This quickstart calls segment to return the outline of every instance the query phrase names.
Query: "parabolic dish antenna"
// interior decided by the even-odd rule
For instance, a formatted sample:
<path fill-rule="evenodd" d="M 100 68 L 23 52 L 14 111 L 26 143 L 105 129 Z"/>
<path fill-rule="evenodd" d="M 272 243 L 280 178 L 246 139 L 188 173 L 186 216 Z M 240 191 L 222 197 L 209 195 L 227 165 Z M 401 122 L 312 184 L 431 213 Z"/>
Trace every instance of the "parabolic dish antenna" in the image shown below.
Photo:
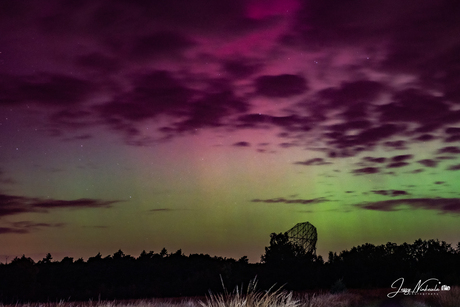
<path fill-rule="evenodd" d="M 317 230 L 313 225 L 308 222 L 304 222 L 297 224 L 287 232 L 287 234 L 291 243 L 301 246 L 305 249 L 305 251 L 316 255 Z"/>

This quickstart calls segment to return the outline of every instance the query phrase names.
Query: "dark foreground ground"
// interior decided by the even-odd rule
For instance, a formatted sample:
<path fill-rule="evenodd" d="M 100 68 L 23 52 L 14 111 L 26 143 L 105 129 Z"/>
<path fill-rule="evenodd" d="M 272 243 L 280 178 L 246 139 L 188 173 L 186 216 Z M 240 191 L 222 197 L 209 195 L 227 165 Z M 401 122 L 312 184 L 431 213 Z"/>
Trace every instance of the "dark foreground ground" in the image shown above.
<path fill-rule="evenodd" d="M 254 291 L 248 294 L 237 291 L 232 293 L 220 294 L 197 297 L 163 298 L 132 300 L 91 300 L 82 302 L 67 300 L 62 300 L 57 302 L 13 304 L 4 305 L 0 303 L 1 307 L 125 307 L 359 307 L 460 307 L 460 287 L 455 287 L 448 291 L 436 294 L 424 295 L 406 295 L 398 294 L 393 299 L 386 296 L 393 289 L 378 289 L 368 290 L 352 289 L 342 293 L 332 294 L 326 291 L 311 291 L 298 293 L 285 291 L 277 291 L 269 293 L 262 291 Z"/>

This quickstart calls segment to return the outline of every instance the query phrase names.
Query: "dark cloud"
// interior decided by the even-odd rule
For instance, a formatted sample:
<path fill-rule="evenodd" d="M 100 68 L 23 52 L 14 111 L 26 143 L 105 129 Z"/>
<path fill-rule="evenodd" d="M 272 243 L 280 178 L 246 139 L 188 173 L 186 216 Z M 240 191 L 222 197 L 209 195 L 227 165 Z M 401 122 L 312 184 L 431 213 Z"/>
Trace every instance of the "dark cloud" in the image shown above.
<path fill-rule="evenodd" d="M 423 134 L 419 136 L 414 140 L 425 142 L 430 141 L 436 138 L 436 137 L 430 134 Z"/>
<path fill-rule="evenodd" d="M 414 134 L 421 133 L 435 133 L 438 128 L 440 127 L 440 123 L 439 122 L 437 123 L 431 123 L 424 125 L 422 125 L 412 131 Z"/>
<path fill-rule="evenodd" d="M 402 132 L 404 130 L 403 127 L 392 124 L 386 124 L 370 128 L 362 131 L 355 135 L 345 135 L 341 132 L 329 133 L 324 136 L 331 139 L 328 143 L 333 146 L 337 148 L 347 148 L 351 154 L 350 149 L 358 149 L 362 147 L 367 148 L 374 146 L 382 140 Z M 354 153 L 355 155 L 359 150 Z"/>
<path fill-rule="evenodd" d="M 422 127 L 430 126 L 434 128 L 443 124 L 442 120 L 450 111 L 449 105 L 443 102 L 441 98 L 433 96 L 416 89 L 408 89 L 397 93 L 393 97 L 393 102 L 380 106 L 377 108 L 380 114 L 380 120 L 386 122 L 411 122 L 418 123 Z"/>
<path fill-rule="evenodd" d="M 392 194 L 390 195 L 394 196 L 407 195 L 409 195 L 409 193 L 405 191 L 401 190 L 392 190 L 391 192 Z"/>
<path fill-rule="evenodd" d="M 425 159 L 417 161 L 419 163 L 427 167 L 436 167 L 438 163 L 438 161 L 430 159 Z"/>
<path fill-rule="evenodd" d="M 242 128 L 270 128 L 274 126 L 290 131 L 296 131 L 305 132 L 311 130 L 309 118 L 305 117 L 301 117 L 297 115 L 281 116 L 274 116 L 257 113 L 253 113 L 247 114 L 238 117 L 237 122 L 238 122 L 237 127 Z"/>
<path fill-rule="evenodd" d="M 451 110 L 449 114 L 446 115 L 443 119 L 443 120 L 446 124 L 449 123 L 456 123 L 460 122 L 460 110 Z M 455 103 L 460 103 L 460 96 Z"/>
<path fill-rule="evenodd" d="M 104 124 L 115 132 L 123 135 L 128 144 L 145 144 L 157 139 L 166 139 L 204 129 L 281 128 L 291 140 L 280 144 L 293 144 L 306 139 L 322 139 L 330 157 L 338 158 L 354 156 L 364 151 L 373 151 L 378 144 L 389 150 L 407 149 L 411 143 L 401 137 L 426 142 L 439 138 L 447 142 L 459 141 L 460 110 L 454 110 L 452 104 L 460 102 L 457 61 L 459 46 L 455 43 L 446 43 L 459 27 L 452 17 L 459 9 L 449 4 L 425 3 L 413 9 L 415 2 L 379 4 L 361 1 L 345 4 L 330 0 L 319 3 L 301 2 L 290 10 L 256 2 L 222 0 L 217 3 L 202 0 L 157 2 L 115 0 L 100 2 L 58 3 L 43 7 L 36 1 L 26 5 L 4 5 L 6 13 L 0 22 L 5 30 L 0 39 L 3 54 L 10 59 L 0 66 L 0 71 L 7 72 L 0 76 L 0 106 L 33 103 L 43 106 L 63 106 L 47 117 L 56 135 L 62 136 L 64 128 L 75 129 Z M 316 86 L 316 82 L 297 72 L 308 68 L 296 68 L 294 63 L 272 70 L 271 64 L 285 57 L 290 60 L 289 53 L 304 55 L 307 62 L 316 55 L 320 74 L 312 73 L 307 76 L 326 80 L 330 70 L 340 70 L 327 88 Z M 387 81 L 378 76 L 396 71 L 401 76 L 414 76 L 414 80 L 406 83 Z M 140 127 L 148 121 L 158 125 L 152 135 L 145 135 Z M 275 102 L 282 97 L 297 99 L 280 111 Z M 284 26 L 288 17 L 291 28 Z M 32 63 L 44 63 L 36 68 Z M 265 100 L 262 108 L 258 100 Z"/>
<path fill-rule="evenodd" d="M 392 1 L 380 4 L 361 0 L 348 3 L 332 0 L 310 2 L 299 11 L 292 28 L 295 34 L 291 34 L 285 39 L 285 43 L 299 42 L 314 49 L 324 46 L 330 46 L 336 48 L 342 45 L 364 45 L 370 48 L 375 44 L 383 41 L 390 42 L 391 53 L 386 65 L 397 68 L 412 66 L 430 56 L 423 53 L 428 51 L 433 52 L 436 46 L 447 44 L 443 41 L 448 38 L 448 30 L 457 27 L 455 20 L 452 16 L 454 12 L 459 13 L 459 8 L 452 2 L 441 2 L 433 1 L 425 2 L 415 8 L 413 7 L 419 2 L 409 1 L 402 3 L 398 1 Z M 423 27 L 413 27 L 413 25 L 423 25 Z"/>
<path fill-rule="evenodd" d="M 75 61 L 75 65 L 78 67 L 91 72 L 112 73 L 120 70 L 122 66 L 121 62 L 115 58 L 110 56 L 105 55 L 99 52 L 94 52 L 76 57 Z"/>
<path fill-rule="evenodd" d="M 134 42 L 130 53 L 133 58 L 137 59 L 150 58 L 154 58 L 160 56 L 162 57 L 176 55 L 195 44 L 192 40 L 179 33 L 172 32 L 168 31 L 163 31 L 147 35 L 139 38 Z"/>
<path fill-rule="evenodd" d="M 449 147 L 444 147 L 439 149 L 437 152 L 439 154 L 449 153 L 454 154 L 460 154 L 460 147 L 454 146 L 447 146 Z"/>
<path fill-rule="evenodd" d="M 385 157 L 380 157 L 376 158 L 374 157 L 370 157 L 366 156 L 368 157 L 364 157 L 361 159 L 365 162 L 376 163 L 383 163 L 387 160 L 386 159 Z"/>
<path fill-rule="evenodd" d="M 437 156 L 436 159 L 439 160 L 455 160 L 458 158 L 454 156 Z"/>
<path fill-rule="evenodd" d="M 382 84 L 373 81 L 363 80 L 358 81 L 350 82 L 343 82 L 339 88 L 330 88 L 320 91 L 319 95 L 322 100 L 328 101 L 329 105 L 334 107 L 343 106 L 343 105 L 347 106 L 356 104 L 361 103 L 368 103 L 372 101 L 380 94 L 383 89 Z"/>
<path fill-rule="evenodd" d="M 147 20 L 157 20 L 186 28 L 192 28 L 212 32 L 221 33 L 226 30 L 238 31 L 249 30 L 253 29 L 251 22 L 244 17 L 244 2 L 240 1 L 231 1 L 225 0 L 218 3 L 213 3 L 201 0 L 194 0 L 183 3 L 179 1 L 158 2 L 138 1 L 139 3 L 121 0 L 117 2 L 123 5 L 121 7 L 129 7 L 139 10 L 144 11 L 143 14 Z M 109 8 L 113 7 L 111 1 L 104 7 Z"/>
<path fill-rule="evenodd" d="M 245 61 L 241 60 L 228 60 L 230 61 L 225 61 L 223 64 L 223 68 L 227 73 L 236 78 L 242 78 L 247 77 L 255 73 L 259 70 L 260 66 L 261 65 L 250 64 Z"/>
<path fill-rule="evenodd" d="M 7 222 L 8 225 L 9 223 L 9 227 L 0 227 L 0 234 L 10 234 L 14 233 L 19 234 L 24 234 L 34 232 L 40 230 L 44 228 L 60 228 L 66 225 L 63 223 L 40 223 L 29 221 L 20 221 L 18 222 Z"/>
<path fill-rule="evenodd" d="M 9 75 L 0 75 L 0 105 L 6 105 L 31 104 L 35 103 L 42 106 L 67 107 L 83 103 L 90 95 L 95 93 L 95 88 L 94 84 L 86 80 L 70 76 L 59 74 L 42 73 L 31 76 L 20 77 Z"/>
<path fill-rule="evenodd" d="M 415 2 L 409 2 L 399 6 L 396 1 L 389 6 L 400 11 L 398 12 L 392 11 L 395 15 L 403 13 L 407 18 L 401 18 L 393 25 L 405 31 L 397 31 L 396 28 L 389 28 L 387 34 L 391 38 L 391 43 L 389 47 L 390 52 L 384 64 L 386 68 L 398 71 L 417 71 L 425 69 L 429 81 L 440 81 L 436 78 L 431 75 L 437 69 L 448 67 L 453 59 L 452 54 L 458 47 L 456 44 L 450 44 L 445 41 L 449 36 L 448 31 L 452 29 L 458 29 L 458 25 L 455 20 L 454 16 L 460 12 L 460 8 L 453 1 L 441 2 L 433 1 L 425 2 L 414 10 L 414 6 Z M 422 25 L 422 27 L 410 27 L 415 24 Z M 409 9 L 413 14 L 406 15 Z M 444 48 L 439 49 L 440 45 Z"/>
<path fill-rule="evenodd" d="M 233 144 L 233 146 L 240 147 L 248 147 L 252 145 L 248 142 L 244 141 L 239 141 L 241 142 L 237 142 Z"/>
<path fill-rule="evenodd" d="M 75 208 L 73 209 L 82 208 L 96 208 L 103 207 L 107 208 L 119 201 L 103 201 L 92 199 L 79 199 L 77 200 L 69 200 L 71 201 L 63 200 L 37 200 L 31 204 L 33 208 L 44 208 L 48 209 L 59 208 Z"/>
<path fill-rule="evenodd" d="M 22 11 L 26 10 L 28 4 L 19 2 L 14 1 L 16 2 L 1 2 L 0 5 L 0 16 L 4 18 L 11 19 L 13 19 L 19 16 Z"/>
<path fill-rule="evenodd" d="M 388 168 L 396 168 L 403 167 L 409 165 L 409 163 L 405 162 L 392 162 L 394 163 L 390 163 L 385 167 Z"/>
<path fill-rule="evenodd" d="M 405 155 L 398 155 L 391 158 L 392 161 L 395 162 L 399 162 L 408 160 L 413 158 L 413 155 L 409 154 Z"/>
<path fill-rule="evenodd" d="M 359 148 L 346 149 L 334 150 L 330 150 L 327 154 L 329 158 L 343 158 L 350 157 L 354 156 L 364 150 L 366 149 L 362 147 L 357 147 Z"/>
<path fill-rule="evenodd" d="M 279 147 L 284 148 L 288 148 L 300 146 L 298 144 L 294 143 L 283 142 L 283 143 L 278 144 Z"/>
<path fill-rule="evenodd" d="M 454 134 L 456 135 L 452 135 L 444 139 L 444 142 L 448 143 L 460 141 L 460 135 L 458 134 Z"/>
<path fill-rule="evenodd" d="M 460 164 L 455 164 L 457 165 L 452 165 L 447 168 L 447 170 L 455 171 L 460 170 Z"/>
<path fill-rule="evenodd" d="M 179 122 L 173 126 L 177 132 L 189 131 L 200 128 L 213 127 L 219 127 L 224 125 L 224 119 L 233 114 L 238 114 L 247 111 L 248 107 L 247 103 L 238 99 L 229 91 L 218 92 L 220 93 L 207 94 L 201 99 L 192 103 L 188 108 L 185 119 Z"/>
<path fill-rule="evenodd" d="M 396 196 L 409 195 L 409 193 L 405 191 L 401 190 L 373 190 L 372 193 L 387 196 Z"/>
<path fill-rule="evenodd" d="M 134 33 L 147 33 L 154 29 L 164 28 L 200 31 L 205 34 L 230 33 L 242 33 L 253 30 L 256 25 L 244 16 L 245 4 L 241 1 L 221 1 L 217 4 L 201 0 L 192 0 L 185 3 L 174 1 L 163 2 L 133 1 L 118 0 L 116 1 L 102 1 L 90 2 L 82 1 L 77 4 L 62 3 L 48 9 L 46 17 L 40 19 L 39 28 L 47 34 L 58 36 L 67 33 L 75 35 L 81 35 L 85 34 L 99 39 L 108 45 L 122 49 L 126 47 L 123 42 L 127 41 L 132 43 L 131 39 Z"/>
<path fill-rule="evenodd" d="M 255 81 L 256 90 L 257 94 L 270 97 L 289 97 L 301 94 L 305 92 L 308 88 L 306 79 L 303 77 L 298 75 L 282 74 L 283 75 L 269 76 L 269 75 L 258 77 Z"/>
<path fill-rule="evenodd" d="M 375 167 L 366 167 L 364 168 L 356 169 L 352 171 L 353 174 L 358 175 L 375 174 L 380 172 L 380 169 Z"/>
<path fill-rule="evenodd" d="M 4 194 L 0 194 L 0 217 L 3 216 L 14 215 L 24 213 L 31 213 L 35 212 L 40 213 L 49 213 L 50 210 L 64 208 L 72 209 L 95 208 L 110 208 L 115 203 L 120 201 L 106 201 L 94 199 L 63 200 L 46 199 L 17 196 Z"/>
<path fill-rule="evenodd" d="M 409 149 L 406 146 L 406 142 L 402 140 L 397 140 L 399 141 L 388 141 L 383 143 L 384 146 L 393 148 L 395 150 L 402 150 Z"/>
<path fill-rule="evenodd" d="M 390 200 L 374 202 L 368 202 L 361 204 L 355 205 L 358 207 L 371 210 L 382 211 L 395 211 L 402 210 L 398 207 L 405 205 L 409 206 L 413 209 L 417 209 L 436 210 L 442 213 L 449 213 L 460 214 L 460 198 L 415 198 L 413 199 L 406 199 Z"/>
<path fill-rule="evenodd" d="M 232 115 L 246 112 L 248 108 L 247 103 L 235 97 L 231 90 L 225 89 L 213 88 L 208 92 L 200 92 L 190 89 L 166 71 L 156 71 L 146 74 L 140 75 L 134 78 L 132 89 L 120 95 L 108 103 L 100 105 L 96 108 L 102 119 L 115 130 L 124 132 L 130 138 L 140 137 L 138 126 L 139 122 L 155 119 L 160 116 L 168 116 L 169 124 L 158 129 L 165 135 L 172 136 L 186 132 L 194 132 L 198 129 L 205 128 L 214 128 L 226 125 L 225 119 Z"/>
<path fill-rule="evenodd" d="M 325 161 L 323 158 L 314 158 L 304 161 L 294 162 L 294 164 L 301 165 L 309 166 L 314 165 L 322 165 L 333 164 L 330 162 Z"/>
<path fill-rule="evenodd" d="M 30 232 L 25 229 L 21 229 L 9 227 L 0 227 L 0 234 L 8 234 L 13 233 L 20 234 L 24 234 Z"/>
<path fill-rule="evenodd" d="M 449 127 L 445 129 L 445 133 L 448 134 L 460 134 L 460 128 L 456 127 Z"/>
<path fill-rule="evenodd" d="M 370 121 L 364 120 L 358 120 L 354 121 L 350 121 L 345 123 L 333 125 L 328 127 L 331 130 L 337 132 L 345 132 L 350 130 L 365 129 L 369 128 L 372 125 Z"/>
<path fill-rule="evenodd" d="M 369 110 L 369 104 L 367 103 L 356 103 L 346 107 L 344 112 L 341 113 L 340 116 L 350 121 L 362 120 L 367 121 L 366 118 L 367 115 Z"/>
<path fill-rule="evenodd" d="M 150 118 L 154 118 L 161 114 L 174 115 L 178 116 L 187 111 L 188 106 L 191 99 L 192 91 L 178 81 L 168 71 L 155 71 L 150 73 L 139 75 L 133 78 L 132 84 L 134 86 L 131 90 L 121 94 L 110 102 L 96 107 L 100 115 L 110 123 L 118 123 L 121 121 L 126 121 L 132 123 Z"/>
<path fill-rule="evenodd" d="M 289 199 L 283 198 L 263 199 L 254 199 L 250 201 L 252 202 L 275 203 L 298 204 L 315 204 L 329 201 L 329 200 L 323 197 L 319 198 L 309 199 Z"/>
<path fill-rule="evenodd" d="M 24 213 L 32 211 L 38 211 L 33 208 L 30 208 L 27 204 L 27 202 L 31 200 L 29 199 L 24 197 L 7 195 L 5 194 L 0 194 L 0 216 L 12 215 L 17 214 Z"/>

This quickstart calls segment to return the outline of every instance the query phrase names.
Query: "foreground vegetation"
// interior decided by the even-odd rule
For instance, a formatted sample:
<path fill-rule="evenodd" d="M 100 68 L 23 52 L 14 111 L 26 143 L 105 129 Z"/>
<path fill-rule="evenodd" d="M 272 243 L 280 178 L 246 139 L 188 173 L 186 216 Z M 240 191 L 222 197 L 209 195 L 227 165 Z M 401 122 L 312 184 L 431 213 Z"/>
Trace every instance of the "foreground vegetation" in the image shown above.
<path fill-rule="evenodd" d="M 202 296 L 209 292 L 218 293 L 222 291 L 220 276 L 225 282 L 229 290 L 248 282 L 257 275 L 260 282 L 258 286 L 261 291 L 269 290 L 273 285 L 282 286 L 284 290 L 302 293 L 321 290 L 325 293 L 339 294 L 351 289 L 364 289 L 389 288 L 396 279 L 403 277 L 407 286 L 428 278 L 437 278 L 442 284 L 451 286 L 460 285 L 460 249 L 451 246 L 442 241 L 434 240 L 424 241 L 418 240 L 411 244 L 398 245 L 393 243 L 377 246 L 366 244 L 344 251 L 339 254 L 331 253 L 326 263 L 322 258 L 310 253 L 306 253 L 297 246 L 291 245 L 284 234 L 272 234 L 270 244 L 266 249 L 260 263 L 250 264 L 245 256 L 238 260 L 200 254 L 184 255 L 181 250 L 170 254 L 164 249 L 159 253 L 143 251 L 137 259 L 120 251 L 105 257 L 99 254 L 86 260 L 80 259 L 75 261 L 68 257 L 55 262 L 50 254 L 36 263 L 31 259 L 26 257 L 16 258 L 8 264 L 0 264 L 0 301 L 4 304 L 31 302 L 86 301 L 107 301 L 137 299 L 157 297 L 191 297 Z M 249 284 L 240 292 L 247 293 Z"/>
<path fill-rule="evenodd" d="M 54 303 L 33 303 L 4 305 L 0 304 L 0 307 L 359 307 L 369 307 L 392 306 L 415 307 L 456 307 L 460 306 L 460 287 L 454 287 L 450 291 L 442 293 L 436 296 L 424 297 L 404 297 L 399 299 L 395 299 L 396 305 L 385 305 L 391 302 L 387 299 L 382 299 L 381 293 L 376 294 L 371 291 L 366 295 L 353 293 L 328 294 L 310 294 L 296 295 L 291 292 L 282 291 L 266 292 L 260 292 L 254 291 L 244 294 L 237 290 L 231 294 L 226 293 L 215 295 L 210 295 L 203 299 L 195 298 L 179 299 L 160 299 L 138 300 L 108 301 L 97 301 L 71 302 L 61 301 Z"/>

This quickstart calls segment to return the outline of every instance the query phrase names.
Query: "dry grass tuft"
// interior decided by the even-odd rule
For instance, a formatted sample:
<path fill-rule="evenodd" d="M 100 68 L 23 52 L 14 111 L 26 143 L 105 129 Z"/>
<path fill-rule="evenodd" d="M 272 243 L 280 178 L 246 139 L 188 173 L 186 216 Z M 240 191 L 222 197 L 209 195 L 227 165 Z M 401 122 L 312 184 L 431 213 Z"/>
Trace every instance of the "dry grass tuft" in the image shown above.
<path fill-rule="evenodd" d="M 360 295 L 348 293 L 334 294 L 317 294 L 294 297 L 292 292 L 288 292 L 279 290 L 262 292 L 256 291 L 256 280 L 252 280 L 249 285 L 247 293 L 243 293 L 237 288 L 234 293 L 230 294 L 226 291 L 222 294 L 215 295 L 211 294 L 206 301 L 200 301 L 201 307 L 333 307 L 368 306 L 370 307 L 374 305 L 364 305 Z"/>
<path fill-rule="evenodd" d="M 264 292 L 257 292 L 256 289 L 257 282 L 255 278 L 249 283 L 247 293 L 245 294 L 237 288 L 233 294 L 228 293 L 224 286 L 224 294 L 217 294 L 219 295 L 210 294 L 204 302 L 202 301 L 199 302 L 202 307 L 300 307 L 299 301 L 294 299 L 293 298 L 292 292 L 288 292 L 277 290 L 272 292 L 268 291 Z"/>

